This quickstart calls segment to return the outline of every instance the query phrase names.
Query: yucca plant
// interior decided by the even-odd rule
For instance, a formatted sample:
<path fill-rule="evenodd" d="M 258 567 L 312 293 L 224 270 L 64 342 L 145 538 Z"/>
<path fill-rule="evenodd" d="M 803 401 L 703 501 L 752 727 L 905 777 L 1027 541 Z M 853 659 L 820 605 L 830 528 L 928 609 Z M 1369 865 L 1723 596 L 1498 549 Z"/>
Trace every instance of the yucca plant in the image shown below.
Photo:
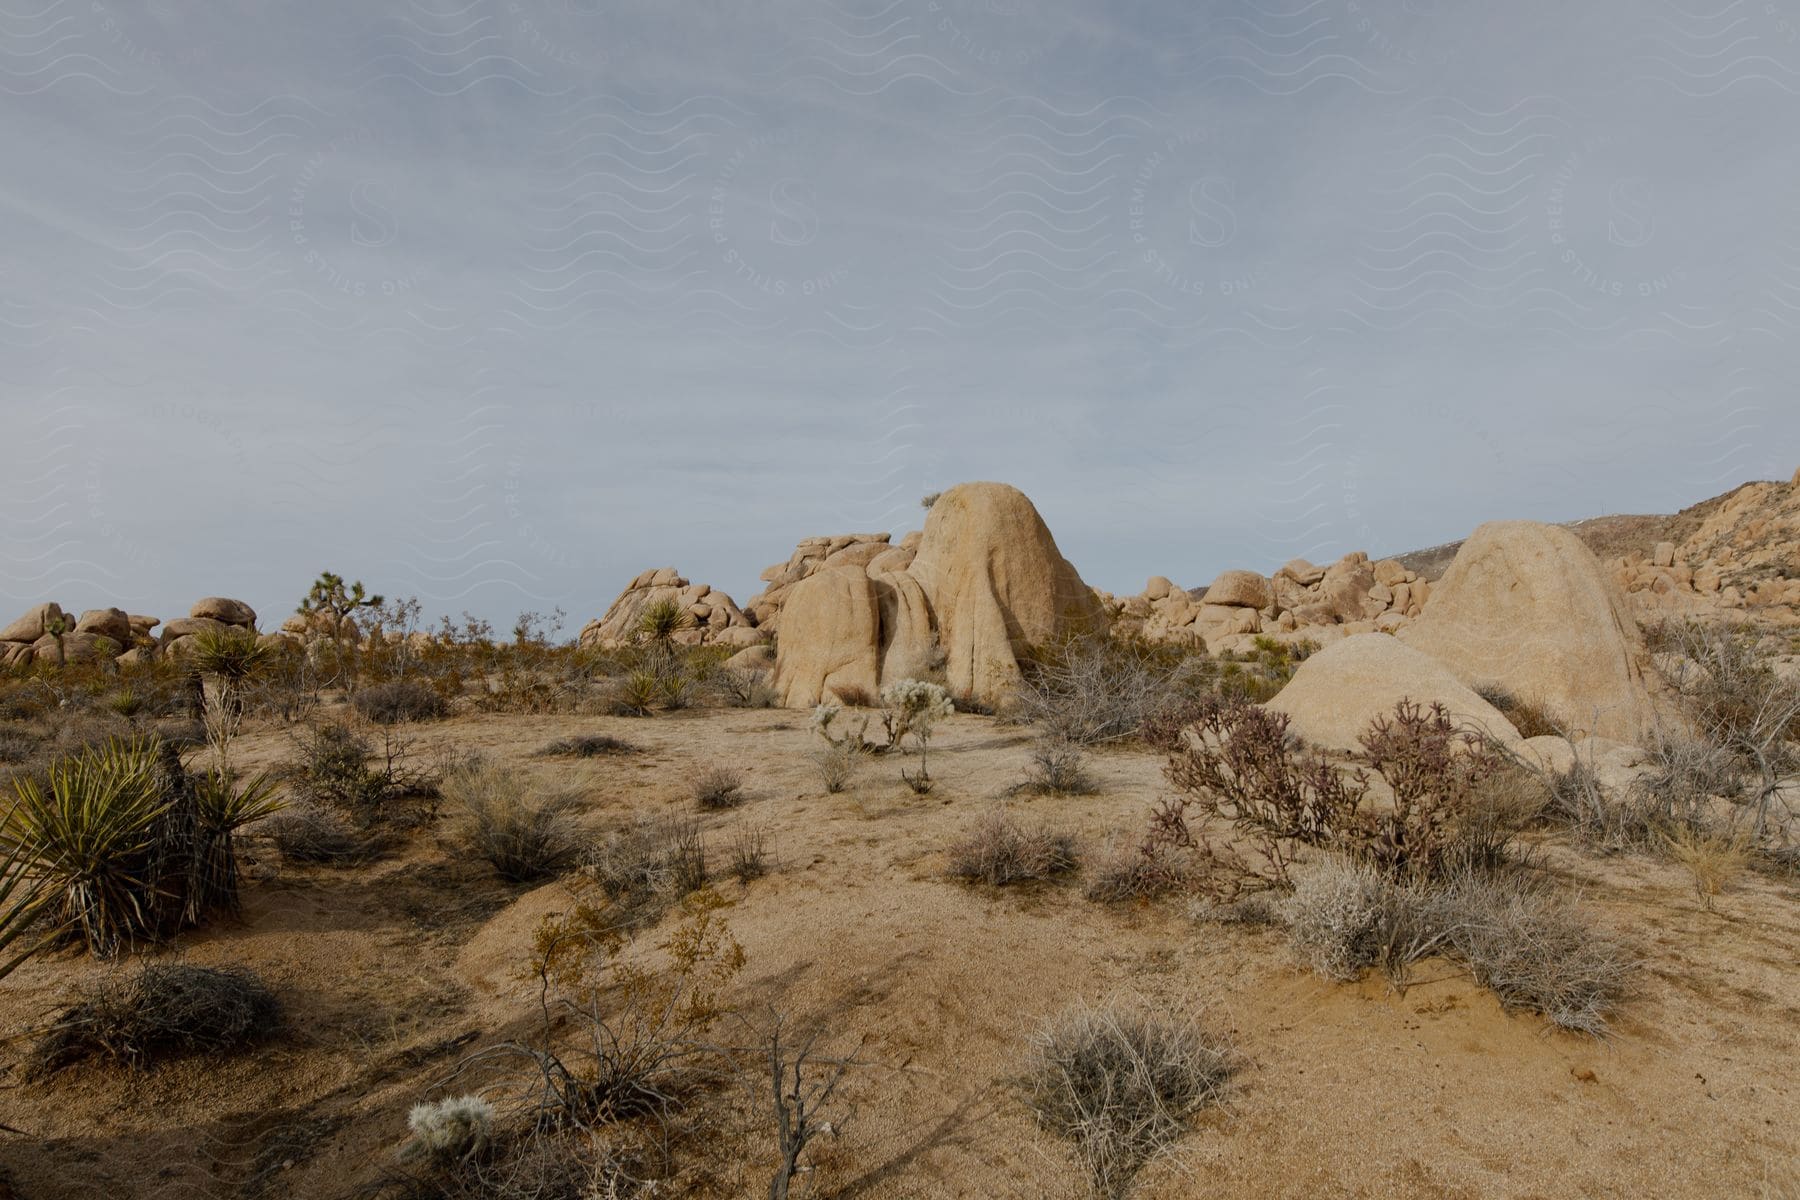
<path fill-rule="evenodd" d="M 149 739 L 115 739 L 51 763 L 43 781 L 28 777 L 15 781 L 18 802 L 7 818 L 4 834 L 5 851 L 50 894 L 47 902 L 96 954 L 109 955 L 125 943 L 155 931 L 158 921 L 159 880 L 154 870 L 159 821 L 170 806 L 159 781 L 156 745 Z"/>
<path fill-rule="evenodd" d="M 263 772 L 241 783 L 211 771 L 193 777 L 194 839 L 183 923 L 197 924 L 206 912 L 215 908 L 237 912 L 241 879 L 237 856 L 236 831 L 285 807 L 276 795 L 277 783 Z"/>
<path fill-rule="evenodd" d="M 677 633 L 692 628 L 694 624 L 693 615 L 673 598 L 657 601 L 647 606 L 639 617 L 638 630 L 642 639 L 656 645 L 665 645 L 671 642 Z"/>
<path fill-rule="evenodd" d="M 254 630 L 234 627 L 220 629 L 205 629 L 195 634 L 188 660 L 193 669 L 204 675 L 235 683 L 245 681 L 272 657 L 273 651 L 269 646 L 262 643 Z"/>
<path fill-rule="evenodd" d="M 261 642 L 254 630 L 234 628 L 204 630 L 195 636 L 189 663 L 203 679 L 204 719 L 209 741 L 214 750 L 215 770 L 224 775 L 230 774 L 229 747 L 241 721 L 243 708 L 241 689 L 246 682 L 272 659 L 274 651 L 270 646 Z"/>
<path fill-rule="evenodd" d="M 56 930 L 33 937 L 34 929 L 49 897 L 43 877 L 29 871 L 23 846 L 8 839 L 0 843 L 0 981 L 56 936 Z M 0 831 L 10 830 L 14 823 L 10 811 L 0 825 Z"/>
<path fill-rule="evenodd" d="M 638 669 L 628 672 L 617 686 L 615 708 L 620 715 L 637 716 L 650 716 L 653 706 L 663 695 L 663 687 L 660 673 L 650 669 Z"/>

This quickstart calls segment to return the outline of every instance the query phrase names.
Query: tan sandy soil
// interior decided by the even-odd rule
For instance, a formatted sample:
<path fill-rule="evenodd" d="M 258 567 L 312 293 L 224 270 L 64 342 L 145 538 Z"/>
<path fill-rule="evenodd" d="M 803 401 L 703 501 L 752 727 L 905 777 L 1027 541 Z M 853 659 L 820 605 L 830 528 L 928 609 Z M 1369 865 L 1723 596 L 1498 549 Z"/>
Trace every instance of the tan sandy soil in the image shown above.
<path fill-rule="evenodd" d="M 829 1043 L 866 1061 L 842 1093 L 857 1109 L 840 1138 L 824 1140 L 808 1195 L 863 1198 L 1081 1196 L 1067 1147 L 1038 1133 L 1009 1083 L 1035 1024 L 1073 1002 L 1133 996 L 1229 1035 L 1247 1062 L 1223 1107 L 1141 1178 L 1138 1197 L 1784 1197 L 1800 1163 L 1800 894 L 1792 884 L 1747 876 L 1708 913 L 1677 868 L 1637 858 L 1599 859 L 1548 846 L 1541 859 L 1643 954 L 1642 986 L 1608 1042 L 1548 1031 L 1539 1017 L 1504 1014 L 1490 996 L 1440 963 L 1402 996 L 1377 979 L 1345 987 L 1293 966 L 1279 932 L 1195 923 L 1178 905 L 1110 909 L 1085 900 L 1079 882 L 1012 893 L 966 887 L 943 877 L 946 843 L 998 800 L 1076 833 L 1094 855 L 1113 831 L 1133 831 L 1163 787 L 1156 755 L 1126 748 L 1096 756 L 1100 793 L 1078 798 L 1007 797 L 1030 757 L 1027 732 L 968 715 L 942 726 L 931 751 L 936 792 L 912 796 L 891 759 L 872 762 L 847 795 L 825 795 L 806 756 L 815 744 L 804 713 L 709 710 L 647 719 L 471 716 L 419 728 L 420 742 L 472 747 L 583 791 L 583 824 L 597 830 L 639 814 L 686 810 L 685 781 L 711 763 L 742 767 L 751 798 L 739 811 L 706 816 L 716 860 L 740 821 L 764 827 L 779 869 L 746 887 L 726 880 L 730 925 L 748 954 L 736 997 L 748 1013 L 772 1006 L 835 1032 Z M 137 1072 L 92 1065 L 0 1091 L 0 1121 L 24 1132 L 0 1141 L 22 1198 L 340 1197 L 376 1176 L 405 1137 L 405 1113 L 469 1051 L 527 1027 L 531 997 L 517 976 L 535 920 L 568 901 L 561 885 L 514 888 L 425 831 L 395 855 L 360 869 L 294 868 L 257 850 L 242 920 L 183 937 L 174 952 L 197 964 L 246 963 L 272 981 L 289 1009 L 288 1032 L 239 1058 L 179 1061 Z M 772 1156 L 747 1089 L 723 1097 L 738 1113 L 713 1143 L 714 1195 L 765 1195 Z M 0 1027 L 18 1035 L 104 966 L 66 955 L 31 964 L 0 986 Z M 625 736 L 640 753 L 583 761 L 534 758 L 546 740 L 583 731 Z M 293 752 L 287 732 L 261 729 L 241 742 L 245 764 L 272 764 Z"/>

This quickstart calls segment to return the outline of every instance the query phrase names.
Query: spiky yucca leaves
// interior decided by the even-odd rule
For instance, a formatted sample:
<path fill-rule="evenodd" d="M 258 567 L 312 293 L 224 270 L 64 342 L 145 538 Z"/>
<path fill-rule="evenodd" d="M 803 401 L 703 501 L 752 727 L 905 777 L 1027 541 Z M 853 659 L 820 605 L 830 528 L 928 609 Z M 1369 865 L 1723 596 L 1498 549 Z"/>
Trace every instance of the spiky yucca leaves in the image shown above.
<path fill-rule="evenodd" d="M 672 641 L 675 634 L 694 627 L 694 620 L 691 613 L 674 599 L 664 599 L 648 605 L 641 614 L 638 624 L 638 632 L 643 639 L 654 644 L 666 644 Z"/>
<path fill-rule="evenodd" d="M 202 674 L 236 682 L 248 679 L 257 669 L 266 664 L 273 654 L 271 647 L 262 643 L 254 630 L 231 627 L 220 629 L 204 629 L 195 635 L 188 660 L 193 669 Z"/>
<path fill-rule="evenodd" d="M 209 910 L 220 909 L 237 912 L 241 880 L 236 845 L 236 831 L 285 807 L 276 795 L 277 783 L 264 772 L 240 783 L 211 770 L 192 778 L 194 841 L 183 922 L 196 925 Z"/>
<path fill-rule="evenodd" d="M 7 840 L 0 840 L 0 980 L 2 980 L 54 937 L 31 936 L 38 917 L 51 897 L 42 876 L 29 871 L 23 845 Z M 11 812 L 0 823 L 0 831 L 10 830 L 14 824 Z"/>
<path fill-rule="evenodd" d="M 43 781 L 27 777 L 14 782 L 19 802 L 8 816 L 3 838 L 8 852 L 23 861 L 23 869 L 51 893 L 51 904 L 94 952 L 103 955 L 156 930 L 158 881 L 153 871 L 159 821 L 170 805 L 159 783 L 156 743 L 145 739 L 115 739 L 50 764 Z"/>

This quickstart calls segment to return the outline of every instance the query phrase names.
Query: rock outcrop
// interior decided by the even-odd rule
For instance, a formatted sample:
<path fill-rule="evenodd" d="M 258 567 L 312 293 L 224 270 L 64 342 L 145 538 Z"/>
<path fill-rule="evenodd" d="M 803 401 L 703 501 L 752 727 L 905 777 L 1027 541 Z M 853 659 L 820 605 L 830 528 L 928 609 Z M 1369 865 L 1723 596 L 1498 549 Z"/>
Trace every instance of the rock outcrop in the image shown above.
<path fill-rule="evenodd" d="M 779 641 L 774 683 L 781 704 L 790 707 L 810 707 L 830 698 L 837 690 L 874 694 L 880 686 L 881 642 L 881 610 L 874 583 L 863 567 L 847 564 L 811 574 L 795 586 L 786 603 L 784 630 Z"/>
<path fill-rule="evenodd" d="M 1499 687 L 1578 731 L 1639 745 L 1646 744 L 1657 722 L 1648 657 L 1638 627 L 1619 589 L 1581 539 L 1565 528 L 1526 521 L 1484 523 L 1470 536 L 1432 592 L 1429 606 L 1397 636 L 1410 646 L 1439 660 L 1471 687 Z"/>
<path fill-rule="evenodd" d="M 1001 698 L 1020 680 L 1019 660 L 1032 650 L 1073 633 L 1103 630 L 1107 619 L 1097 597 L 1063 556 L 1034 506 L 1021 492 L 1003 483 L 967 483 L 944 491 L 930 510 L 917 555 L 906 573 L 918 582 L 931 608 L 951 692 L 993 701 Z"/>
<path fill-rule="evenodd" d="M 1226 570 L 1207 587 L 1187 590 L 1172 586 L 1164 576 L 1152 577 L 1141 595 L 1120 599 L 1102 594 L 1102 600 L 1117 618 L 1116 630 L 1155 641 L 1202 643 L 1212 651 L 1248 651 L 1258 635 L 1281 641 L 1309 640 L 1324 644 L 1365 632 L 1398 630 L 1419 614 L 1430 593 L 1430 584 L 1394 560 L 1371 561 L 1366 553 L 1355 552 L 1328 566 L 1317 566 L 1303 559 L 1291 560 L 1269 577 L 1245 570 Z"/>
<path fill-rule="evenodd" d="M 951 691 L 992 703 L 1001 702 L 1020 678 L 1019 660 L 1035 648 L 1078 632 L 1104 630 L 1108 618 L 1100 601 L 1060 552 L 1036 509 L 1019 490 L 999 483 L 968 483 L 944 491 L 933 506 L 923 531 L 889 547 L 887 535 L 853 535 L 833 549 L 834 538 L 806 541 L 787 565 L 764 573 L 772 589 L 748 606 L 762 629 L 770 619 L 779 621 L 776 687 L 786 705 L 802 708 L 830 698 L 835 687 L 876 690 L 886 682 L 943 671 Z"/>
<path fill-rule="evenodd" d="M 754 624 L 729 595 L 704 584 L 692 584 L 672 567 L 647 570 L 635 577 L 601 617 L 589 622 L 580 632 L 579 645 L 615 648 L 637 642 L 644 614 L 655 605 L 667 602 L 676 604 L 689 617 L 690 625 L 674 635 L 674 641 L 690 645 L 717 644 L 744 647 L 767 641 L 768 633 L 755 630 Z"/>
<path fill-rule="evenodd" d="M 787 560 L 770 566 L 761 573 L 761 579 L 767 586 L 743 606 L 751 623 L 765 632 L 774 633 L 780 629 L 782 611 L 795 586 L 826 567 L 861 566 L 872 576 L 904 571 L 910 565 L 921 534 L 914 532 L 897 545 L 890 544 L 890 533 L 860 533 L 813 537 L 801 541 Z"/>
<path fill-rule="evenodd" d="M 1287 685 L 1266 706 L 1290 716 L 1290 730 L 1314 746 L 1345 752 L 1359 749 L 1359 739 L 1378 717 L 1391 716 L 1400 700 L 1410 700 L 1422 706 L 1440 702 L 1457 724 L 1507 746 L 1520 741 L 1519 734 L 1502 713 L 1478 695 L 1443 664 L 1385 634 L 1371 633 L 1347 637 L 1305 659 Z"/>

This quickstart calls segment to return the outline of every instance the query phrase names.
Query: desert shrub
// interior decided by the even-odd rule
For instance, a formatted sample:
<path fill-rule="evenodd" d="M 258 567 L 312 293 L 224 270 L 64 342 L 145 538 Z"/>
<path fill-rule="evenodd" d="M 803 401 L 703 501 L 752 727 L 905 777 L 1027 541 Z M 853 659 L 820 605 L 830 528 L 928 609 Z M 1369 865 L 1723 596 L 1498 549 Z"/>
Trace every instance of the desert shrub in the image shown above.
<path fill-rule="evenodd" d="M 547 875 L 571 860 L 575 849 L 567 816 L 577 800 L 567 792 L 534 793 L 533 781 L 519 772 L 488 763 L 474 763 L 446 772 L 440 787 L 444 799 L 459 811 L 458 837 L 469 850 L 487 860 L 501 877 L 510 882 L 526 882 Z"/>
<path fill-rule="evenodd" d="M 592 883 L 578 884 L 573 907 L 543 919 L 533 937 L 529 970 L 544 997 L 539 1025 L 523 1040 L 504 1043 L 477 1054 L 473 1061 L 520 1062 L 525 1068 L 519 1080 L 523 1104 L 539 1126 L 591 1128 L 638 1117 L 666 1120 L 702 1076 L 715 1051 L 707 1033 L 731 1010 L 724 994 L 744 963 L 744 955 L 722 915 L 729 903 L 708 890 L 684 898 L 679 919 L 650 960 L 626 962 L 618 955 L 626 937 L 610 904 L 586 894 Z"/>
<path fill-rule="evenodd" d="M 1397 986 L 1404 986 L 1409 966 L 1442 945 L 1447 930 L 1436 904 L 1437 894 L 1428 886 L 1397 882 L 1366 865 L 1333 855 L 1300 872 L 1286 908 L 1292 949 L 1300 960 L 1322 976 L 1339 981 L 1354 980 L 1370 967 L 1380 967 Z"/>
<path fill-rule="evenodd" d="M 391 724 L 439 719 L 447 714 L 448 707 L 444 698 L 429 685 L 415 680 L 393 680 L 371 685 L 358 691 L 353 698 L 354 707 L 364 718 L 379 724 Z"/>
<path fill-rule="evenodd" d="M 1352 980 L 1368 967 L 1380 967 L 1397 986 L 1404 987 L 1410 965 L 1433 954 L 1461 963 L 1478 983 L 1494 992 L 1506 1008 L 1538 1012 L 1562 1028 L 1599 1035 L 1627 991 L 1636 967 L 1615 940 L 1593 928 L 1579 908 L 1525 871 L 1459 871 L 1442 880 L 1395 881 L 1351 860 L 1329 857 L 1301 874 L 1288 907 L 1292 944 L 1298 956 L 1321 974 L 1337 980 Z"/>
<path fill-rule="evenodd" d="M 949 852 L 949 872 L 955 878 L 998 886 L 1017 882 L 1047 880 L 1072 872 L 1079 863 L 1073 837 L 1044 828 L 1027 827 L 1002 808 L 996 808 L 985 815 L 951 845 Z"/>
<path fill-rule="evenodd" d="M 864 759 L 864 752 L 854 745 L 845 742 L 828 742 L 826 746 L 814 752 L 812 758 L 826 792 L 830 794 L 840 794 L 848 788 Z"/>
<path fill-rule="evenodd" d="M 1751 810 L 1752 836 L 1785 845 L 1791 840 L 1795 813 L 1786 799 L 1787 785 L 1800 775 L 1800 673 L 1778 671 L 1775 665 L 1776 646 L 1770 638 L 1750 627 L 1704 625 L 1692 622 L 1665 627 L 1661 636 L 1670 646 L 1677 664 L 1671 676 L 1700 741 L 1721 751 L 1753 785 L 1740 800 Z"/>
<path fill-rule="evenodd" d="M 378 806 L 388 793 L 386 781 L 368 767 L 373 751 L 371 743 L 345 723 L 329 723 L 311 727 L 299 739 L 299 759 L 291 768 L 292 781 L 296 791 L 305 799 L 350 811 L 365 812 Z"/>
<path fill-rule="evenodd" d="M 239 830 L 277 812 L 283 805 L 276 797 L 276 783 L 264 773 L 241 781 L 214 771 L 185 774 L 172 750 L 163 753 L 165 795 L 179 795 L 191 810 L 184 924 L 198 924 L 208 910 L 238 911 L 241 880 L 237 840 Z"/>
<path fill-rule="evenodd" d="M 742 773 L 736 769 L 725 767 L 713 767 L 705 770 L 693 780 L 690 786 L 690 794 L 697 806 L 703 809 L 718 810 L 736 808 L 744 802 L 743 787 L 744 781 Z"/>
<path fill-rule="evenodd" d="M 28 762 L 39 754 L 44 744 L 43 738 L 34 732 L 26 729 L 4 726 L 0 726 L 0 764 L 19 764 Z"/>
<path fill-rule="evenodd" d="M 376 853 L 377 843 L 369 835 L 356 832 L 334 812 L 311 804 L 300 804 L 274 815 L 259 827 L 259 832 L 268 837 L 284 860 L 299 864 L 340 866 L 357 865 L 368 861 Z"/>
<path fill-rule="evenodd" d="M 659 819 L 645 818 L 611 832 L 586 852 L 581 873 L 595 884 L 626 925 L 653 921 L 668 905 L 705 886 L 708 877 L 706 847 L 698 821 L 671 817 Z"/>
<path fill-rule="evenodd" d="M 649 717 L 664 693 L 665 687 L 662 675 L 655 670 L 639 668 L 631 671 L 615 682 L 611 710 L 616 716 Z"/>
<path fill-rule="evenodd" d="M 1561 1028 L 1600 1036 L 1608 1030 L 1608 1020 L 1630 990 L 1637 964 L 1617 941 L 1593 928 L 1577 905 L 1522 872 L 1459 874 L 1444 889 L 1443 903 L 1456 956 L 1464 962 L 1477 982 L 1492 991 L 1506 1008 L 1539 1012 Z"/>
<path fill-rule="evenodd" d="M 1036 740 L 1033 746 L 1031 764 L 1027 769 L 1023 790 L 1040 795 L 1072 795 L 1087 794 L 1095 791 L 1095 784 L 1086 769 L 1086 755 L 1079 744 L 1047 736 Z"/>
<path fill-rule="evenodd" d="M 548 743 L 537 752 L 543 756 L 579 757 L 584 758 L 635 752 L 636 747 L 627 741 L 609 735 L 597 734 L 586 734 L 561 738 Z"/>
<path fill-rule="evenodd" d="M 1509 689 L 1497 684 L 1487 683 L 1474 688 L 1477 694 L 1504 715 L 1522 737 L 1562 736 L 1568 728 L 1568 724 L 1538 705 L 1520 698 Z"/>
<path fill-rule="evenodd" d="M 492 1135 L 494 1116 L 494 1105 L 478 1095 L 468 1094 L 415 1105 L 408 1114 L 408 1127 L 412 1137 L 405 1153 L 440 1163 L 473 1158 L 486 1148 Z"/>
<path fill-rule="evenodd" d="M 1177 697 L 1185 659 L 1140 644 L 1105 637 L 1075 638 L 1037 651 L 1024 666 L 1024 677 L 1016 692 L 1015 716 L 1036 726 L 1047 737 L 1083 746 L 1132 737 Z"/>
<path fill-rule="evenodd" d="M 674 599 L 663 599 L 646 606 L 639 618 L 637 632 L 640 638 L 651 643 L 667 643 L 672 641 L 675 634 L 693 628 L 695 624 L 692 614 Z"/>
<path fill-rule="evenodd" d="M 1392 799 L 1374 804 L 1366 774 L 1345 771 L 1321 753 L 1293 748 L 1286 715 L 1231 697 L 1211 697 L 1158 721 L 1148 735 L 1168 756 L 1165 773 L 1180 793 L 1154 810 L 1146 843 L 1195 851 L 1230 869 L 1221 876 L 1261 886 L 1290 887 L 1290 867 L 1302 847 L 1330 847 L 1367 862 L 1387 877 L 1432 877 L 1463 858 L 1477 794 L 1505 764 L 1478 734 L 1458 729 L 1440 704 L 1427 709 L 1403 700 L 1392 713 L 1377 717 L 1363 735 L 1355 762 L 1381 776 Z M 1250 840 L 1262 863 L 1255 869 L 1193 834 L 1188 810 L 1226 821 Z"/>
<path fill-rule="evenodd" d="M 1548 797 L 1544 815 L 1552 824 L 1567 831 L 1573 841 L 1591 851 L 1606 853 L 1659 848 L 1664 830 L 1672 825 L 1654 793 L 1637 787 L 1616 795 L 1604 787 L 1590 760 L 1576 746 L 1573 758 L 1566 770 L 1549 770 L 1543 775 Z"/>
<path fill-rule="evenodd" d="M 1668 855 L 1688 872 L 1703 904 L 1709 910 L 1714 907 L 1715 898 L 1745 869 L 1751 859 L 1748 839 L 1744 834 L 1684 825 L 1663 835 Z"/>
<path fill-rule="evenodd" d="M 733 668 L 723 668 L 710 675 L 709 684 L 721 703 L 727 707 L 760 709 L 775 707 L 779 701 L 779 695 L 769 681 L 767 672 L 760 670 Z"/>
<path fill-rule="evenodd" d="M 431 794 L 436 786 L 428 773 L 409 766 L 409 742 L 389 730 L 383 734 L 379 753 L 374 743 L 345 723 L 328 723 L 308 728 L 297 737 L 298 756 L 285 769 L 291 788 L 300 799 L 346 812 L 367 826 L 388 816 L 387 805 L 400 797 Z"/>
<path fill-rule="evenodd" d="M 746 884 L 767 874 L 769 868 L 765 831 L 759 826 L 742 823 L 733 834 L 730 846 L 730 874 L 742 884 Z"/>
<path fill-rule="evenodd" d="M 1103 903 L 1141 902 L 1191 890 L 1200 881 L 1192 857 L 1168 846 L 1150 843 L 1140 844 L 1118 844 L 1107 851 L 1091 869 L 1086 894 L 1088 899 Z"/>
<path fill-rule="evenodd" d="M 0 820 L 0 957 L 0 982 L 55 938 L 60 930 L 53 925 L 47 930 L 40 928 L 40 918 L 54 898 L 49 881 L 42 873 L 31 870 L 26 847 L 3 833 L 14 824 L 9 810 Z"/>
<path fill-rule="evenodd" d="M 1072 1142 L 1095 1196 L 1122 1197 L 1141 1168 L 1174 1145 L 1198 1111 L 1219 1100 L 1236 1064 L 1227 1045 L 1192 1024 L 1182 1024 L 1116 1004 L 1105 1008 L 1076 1007 L 1049 1021 L 1033 1036 L 1030 1057 L 1022 1082 L 1024 1099 L 1042 1128 Z"/>
<path fill-rule="evenodd" d="M 881 703 L 877 695 L 861 685 L 840 684 L 832 686 L 831 691 L 841 704 L 851 707 L 871 709 L 880 707 Z"/>
<path fill-rule="evenodd" d="M 149 963 L 128 978 L 114 977 L 88 988 L 57 1020 L 32 1051 L 32 1073 L 48 1073 L 90 1058 L 139 1065 L 171 1053 L 224 1053 L 269 1036 L 279 1027 L 281 1010 L 277 998 L 255 974 L 244 968 L 210 968 L 178 963 Z"/>

